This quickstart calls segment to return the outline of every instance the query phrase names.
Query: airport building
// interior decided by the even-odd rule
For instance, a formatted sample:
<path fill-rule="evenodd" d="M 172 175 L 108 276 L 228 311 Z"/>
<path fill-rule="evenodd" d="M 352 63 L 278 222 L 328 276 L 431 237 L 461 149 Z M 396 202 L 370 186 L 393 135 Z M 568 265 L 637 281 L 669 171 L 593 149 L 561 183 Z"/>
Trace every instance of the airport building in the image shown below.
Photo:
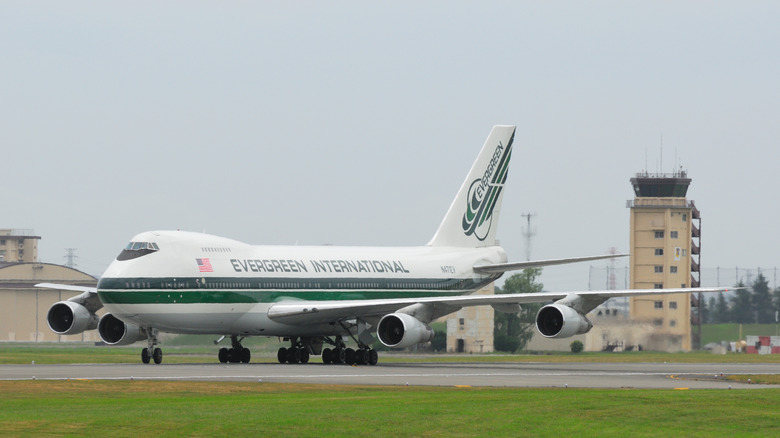
<path fill-rule="evenodd" d="M 17 263 L 37 261 L 37 253 L 38 241 L 42 238 L 39 236 L 35 236 L 33 230 L 0 229 L 0 263 L 5 262 L 12 262 Z"/>
<path fill-rule="evenodd" d="M 699 268 L 701 216 L 693 201 L 687 201 L 686 194 L 691 180 L 684 171 L 667 174 L 640 173 L 630 180 L 635 194 L 635 199 L 626 202 L 630 211 L 630 289 L 697 287 L 700 285 Z M 694 345 L 693 339 L 692 321 L 698 323 L 697 297 L 689 294 L 674 294 L 657 297 L 635 297 L 630 299 L 630 319 L 651 326 L 650 333 L 643 339 L 643 346 L 647 349 L 663 351 L 690 351 Z"/>
<path fill-rule="evenodd" d="M 472 306 L 463 308 L 447 317 L 447 343 L 446 352 L 451 353 L 488 353 L 494 351 L 494 309 L 490 306 Z M 494 294 L 494 282 L 475 292 L 475 295 L 489 295 Z"/>
<path fill-rule="evenodd" d="M 33 342 L 100 341 L 96 331 L 89 331 L 82 334 L 70 336 L 60 336 L 52 332 L 48 327 L 46 317 L 49 307 L 59 301 L 75 296 L 78 292 L 38 288 L 33 285 L 43 282 L 95 287 L 98 279 L 72 268 L 38 261 L 38 241 L 42 238 L 27 230 L 0 230 L 0 255 L 4 256 L 0 262 L 0 342 Z"/>
<path fill-rule="evenodd" d="M 686 198 L 691 180 L 684 171 L 665 174 L 638 173 L 630 181 L 636 197 L 625 204 L 630 210 L 629 289 L 638 289 L 699 287 L 700 280 L 701 215 L 694 202 Z M 699 348 L 699 296 L 687 294 L 674 294 L 655 297 L 629 297 L 627 307 L 618 299 L 609 300 L 587 315 L 594 327 L 586 334 L 564 339 L 547 339 L 536 333 L 527 346 L 529 350 L 568 351 L 571 341 L 579 340 L 584 343 L 586 351 L 620 351 L 636 349 L 676 352 Z M 608 289 L 615 289 L 614 281 L 610 281 Z"/>

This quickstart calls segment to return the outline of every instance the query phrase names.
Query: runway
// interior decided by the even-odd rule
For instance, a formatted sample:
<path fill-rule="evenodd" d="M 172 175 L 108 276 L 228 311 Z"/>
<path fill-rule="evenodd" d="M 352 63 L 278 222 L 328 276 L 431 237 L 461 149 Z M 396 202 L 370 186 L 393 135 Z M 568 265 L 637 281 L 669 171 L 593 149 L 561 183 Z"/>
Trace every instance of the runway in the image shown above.
<path fill-rule="evenodd" d="M 373 366 L 356 366 L 315 364 L 297 365 L 260 363 L 262 364 L 170 364 L 154 365 L 134 364 L 0 365 L 0 380 L 52 380 L 75 379 L 98 380 L 171 380 L 269 382 L 323 384 L 506 387 L 633 388 L 652 389 L 752 389 L 778 387 L 770 385 L 745 384 L 727 381 L 720 375 L 743 374 L 780 374 L 780 366 L 776 364 L 596 363 L 390 363 Z"/>

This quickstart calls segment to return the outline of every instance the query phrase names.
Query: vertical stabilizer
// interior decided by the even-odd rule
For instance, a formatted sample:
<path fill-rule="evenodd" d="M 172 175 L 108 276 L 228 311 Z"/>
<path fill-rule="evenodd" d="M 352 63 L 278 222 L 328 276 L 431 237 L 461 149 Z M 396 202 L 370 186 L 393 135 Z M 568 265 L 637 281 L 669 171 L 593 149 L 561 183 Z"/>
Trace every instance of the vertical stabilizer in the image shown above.
<path fill-rule="evenodd" d="M 480 247 L 495 245 L 495 236 L 502 199 L 504 184 L 506 180 L 516 126 L 497 125 L 493 128 L 468 175 L 452 203 L 444 219 L 429 244 L 431 246 Z"/>

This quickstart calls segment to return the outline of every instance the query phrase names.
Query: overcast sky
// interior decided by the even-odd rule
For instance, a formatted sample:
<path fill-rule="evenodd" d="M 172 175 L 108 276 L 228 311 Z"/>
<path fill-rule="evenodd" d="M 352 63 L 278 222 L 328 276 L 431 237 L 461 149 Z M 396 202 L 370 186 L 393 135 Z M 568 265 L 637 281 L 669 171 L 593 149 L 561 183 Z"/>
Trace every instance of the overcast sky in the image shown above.
<path fill-rule="evenodd" d="M 59 2 L 0 2 L 0 154 L 3 187 L 0 191 L 0 228 L 32 228 L 40 237 L 40 260 L 64 264 L 65 248 L 77 248 L 77 268 L 98 276 L 136 233 L 157 228 L 202 231 L 256 244 L 416 245 L 429 241 L 494 123 L 518 125 L 498 235 L 511 260 L 524 260 L 523 213 L 533 213 L 532 259 L 557 258 L 629 250 L 629 212 L 625 203 L 634 196 L 628 179 L 641 170 L 670 172 L 682 165 L 692 179 L 688 195 L 702 211 L 702 264 L 706 267 L 772 267 L 780 265 L 777 190 L 780 185 L 780 3 L 696 1 L 447 2 Z M 542 280 L 549 291 L 587 287 L 587 266 L 547 268 Z"/>

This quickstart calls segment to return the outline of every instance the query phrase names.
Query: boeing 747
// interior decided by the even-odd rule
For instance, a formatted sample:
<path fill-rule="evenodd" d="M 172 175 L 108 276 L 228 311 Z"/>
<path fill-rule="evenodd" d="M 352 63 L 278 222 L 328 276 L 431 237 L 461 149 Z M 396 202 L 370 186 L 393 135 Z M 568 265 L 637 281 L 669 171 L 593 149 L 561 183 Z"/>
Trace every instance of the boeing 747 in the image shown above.
<path fill-rule="evenodd" d="M 100 278 L 96 288 L 43 284 L 37 286 L 82 291 L 80 295 L 54 304 L 47 313 L 48 326 L 56 333 L 67 336 L 95 329 L 107 345 L 126 345 L 145 340 L 148 345 L 140 351 L 143 363 L 163 361 L 157 333 L 208 334 L 230 339 L 232 347 L 219 349 L 219 362 L 250 362 L 251 352 L 241 344 L 247 336 L 281 337 L 290 343 L 278 350 L 279 363 L 307 363 L 311 355 L 321 355 L 323 363 L 376 364 L 379 356 L 372 347 L 376 338 L 387 347 L 403 348 L 431 340 L 434 334 L 429 322 L 467 306 L 490 305 L 500 311 L 518 312 L 524 303 L 548 302 L 536 315 L 536 329 L 547 338 L 564 338 L 590 331 L 592 324 L 585 315 L 610 297 L 724 291 L 720 288 L 581 291 L 494 295 L 470 295 L 510 270 L 608 258 L 612 255 L 511 263 L 495 239 L 516 126 L 494 126 L 432 240 L 423 246 L 409 247 L 257 246 L 211 235 L 179 231 L 151 231 L 135 235 Z M 104 306 L 107 311 L 100 317 L 95 313 Z M 351 338 L 357 348 L 346 347 Z"/>

